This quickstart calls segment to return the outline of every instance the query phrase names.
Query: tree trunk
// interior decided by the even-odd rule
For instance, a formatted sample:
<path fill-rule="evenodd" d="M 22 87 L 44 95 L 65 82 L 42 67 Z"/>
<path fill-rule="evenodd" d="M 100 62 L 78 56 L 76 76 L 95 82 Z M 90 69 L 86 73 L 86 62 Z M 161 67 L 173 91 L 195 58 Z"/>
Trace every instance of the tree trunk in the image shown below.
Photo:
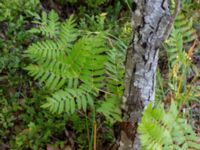
<path fill-rule="evenodd" d="M 156 80 L 156 71 L 158 59 L 158 49 L 169 34 L 175 17 L 177 15 L 180 1 L 176 1 L 176 6 L 173 16 L 170 15 L 169 4 L 169 0 L 134 0 L 132 6 L 133 16 L 132 20 L 134 24 L 134 33 L 133 40 L 130 47 L 127 52 L 126 63 L 125 86 L 125 92 L 124 92 L 122 108 L 123 112 L 123 121 L 120 126 L 120 133 L 118 141 L 119 141 L 118 146 L 119 144 L 118 150 L 140 150 L 140 144 L 138 136 L 137 131 L 138 122 L 140 121 L 142 113 L 147 104 L 154 101 Z"/>

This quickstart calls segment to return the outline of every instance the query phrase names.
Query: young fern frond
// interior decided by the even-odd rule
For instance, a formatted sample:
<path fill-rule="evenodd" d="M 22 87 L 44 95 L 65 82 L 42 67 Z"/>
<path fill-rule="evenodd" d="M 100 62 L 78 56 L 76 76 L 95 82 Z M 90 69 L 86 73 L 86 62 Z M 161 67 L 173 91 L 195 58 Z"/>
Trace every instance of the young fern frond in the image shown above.
<path fill-rule="evenodd" d="M 35 33 L 40 33 L 46 37 L 51 38 L 52 38 L 56 37 L 59 32 L 60 25 L 59 18 L 58 14 L 54 11 L 52 11 L 48 14 L 48 16 L 46 12 L 42 12 L 42 17 L 37 16 L 37 20 L 36 20 L 32 22 L 36 24 L 40 27 L 36 28 L 34 28 L 29 31 Z"/>
<path fill-rule="evenodd" d="M 106 65 L 111 55 L 108 55 L 108 51 L 105 47 L 105 40 L 104 35 L 97 35 L 93 34 L 80 36 L 79 32 L 76 28 L 74 21 L 72 17 L 63 23 L 54 23 L 58 21 L 58 19 L 51 19 L 56 18 L 54 12 L 51 12 L 51 17 L 43 14 L 43 18 L 39 24 L 38 30 L 40 31 L 48 21 L 47 25 L 51 24 L 52 28 L 54 25 L 55 29 L 51 32 L 57 31 L 55 34 L 51 33 L 45 31 L 40 33 L 44 35 L 46 40 L 37 42 L 29 46 L 25 54 L 32 62 L 32 63 L 25 68 L 28 72 L 30 76 L 34 77 L 34 79 L 40 82 L 45 88 L 51 92 L 51 95 L 46 98 L 47 100 L 42 107 L 50 109 L 51 112 L 56 113 L 60 113 L 65 112 L 70 113 L 74 113 L 76 109 L 80 109 L 86 111 L 89 106 L 94 108 L 94 101 L 95 97 L 99 96 L 99 91 L 106 90 L 106 92 L 111 92 L 117 94 L 118 91 L 113 91 L 110 87 L 106 87 L 106 82 L 111 83 L 111 77 L 115 78 L 116 73 L 112 75 L 113 72 L 108 73 L 106 69 Z M 116 103 L 108 98 L 109 101 L 105 103 L 100 106 L 99 112 L 105 112 L 103 108 L 108 108 L 106 106 L 106 105 L 110 106 L 112 103 L 113 107 L 112 108 L 116 107 Z M 114 112 L 114 109 L 110 110 L 105 109 L 107 110 L 107 117 Z M 113 66 L 117 65 L 117 61 L 114 59 Z M 118 109 L 114 118 L 116 118 L 117 112 L 120 119 L 119 111 Z M 120 74 L 118 81 L 122 77 Z M 118 83 L 112 86 L 118 86 Z M 52 21 L 53 23 L 49 23 Z"/>
<path fill-rule="evenodd" d="M 185 119 L 180 117 L 179 114 L 176 104 L 173 101 L 168 111 L 165 111 L 163 105 L 159 104 L 156 108 L 152 108 L 152 104 L 149 104 L 147 108 L 144 112 L 141 123 L 140 124 L 138 130 L 140 134 L 141 144 L 142 142 L 143 149 L 148 150 L 186 150 L 191 149 L 196 150 L 200 149 L 200 145 L 197 144 L 197 138 L 191 127 L 191 126 L 186 123 L 188 121 Z"/>

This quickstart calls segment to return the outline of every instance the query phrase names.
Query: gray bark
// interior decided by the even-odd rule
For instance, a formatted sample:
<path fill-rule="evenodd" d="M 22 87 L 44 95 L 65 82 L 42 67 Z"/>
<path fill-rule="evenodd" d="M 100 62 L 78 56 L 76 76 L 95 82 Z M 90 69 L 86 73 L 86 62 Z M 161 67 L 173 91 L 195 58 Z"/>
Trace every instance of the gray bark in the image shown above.
<path fill-rule="evenodd" d="M 132 20 L 134 24 L 133 25 L 134 34 L 132 43 L 130 47 L 127 52 L 126 62 L 125 85 L 125 89 L 124 93 L 122 106 L 123 114 L 123 121 L 120 126 L 120 137 L 118 145 L 119 145 L 118 150 L 140 150 L 140 144 L 137 132 L 137 127 L 142 115 L 142 112 L 149 102 L 153 102 L 155 95 L 156 75 L 156 71 L 158 59 L 158 49 L 169 34 L 175 17 L 177 14 L 178 6 L 175 10 L 173 15 L 170 15 L 169 4 L 168 0 L 134 0 L 133 5 L 133 16 Z M 179 5 L 179 1 L 177 1 L 177 6 Z"/>

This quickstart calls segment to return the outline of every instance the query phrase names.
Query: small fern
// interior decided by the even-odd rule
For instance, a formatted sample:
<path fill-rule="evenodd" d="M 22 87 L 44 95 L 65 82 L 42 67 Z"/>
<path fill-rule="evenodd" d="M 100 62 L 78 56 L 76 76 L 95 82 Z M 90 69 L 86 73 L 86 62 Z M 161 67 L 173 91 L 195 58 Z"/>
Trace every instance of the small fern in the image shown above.
<path fill-rule="evenodd" d="M 170 66 L 174 66 L 178 61 L 183 63 L 184 62 L 186 61 L 187 58 L 186 57 L 187 55 L 184 48 L 184 44 L 187 44 L 194 41 L 197 37 L 196 31 L 192 28 L 192 18 L 188 23 L 188 20 L 184 15 L 182 12 L 177 16 L 174 26 L 174 28 L 169 39 L 166 41 L 166 45 L 167 45 L 165 49 L 166 49 L 168 55 L 168 59 Z M 183 60 L 184 58 L 185 60 Z"/>
<path fill-rule="evenodd" d="M 104 65 L 107 58 L 105 54 L 105 43 L 103 39 L 100 35 L 96 35 L 84 36 L 77 40 L 78 35 L 78 31 L 75 27 L 72 17 L 62 24 L 58 23 L 58 18 L 57 14 L 53 11 L 51 11 L 48 16 L 43 13 L 42 22 L 38 22 L 39 28 L 33 31 L 40 31 L 42 35 L 46 37 L 45 41 L 37 42 L 32 44 L 26 51 L 26 55 L 29 59 L 33 61 L 33 64 L 27 65 L 26 70 L 30 73 L 28 74 L 32 76 L 42 84 L 49 90 L 53 92 L 52 96 L 47 98 L 47 102 L 42 107 L 49 108 L 52 112 L 56 112 L 60 113 L 65 111 L 72 113 L 75 111 L 75 106 L 77 103 L 77 108 L 86 111 L 88 102 L 92 107 L 92 96 L 98 93 L 99 89 L 103 86 L 102 82 L 105 78 L 104 73 Z M 72 85 L 76 84 L 78 86 L 66 88 L 66 86 L 70 84 Z"/>
<path fill-rule="evenodd" d="M 159 105 L 155 108 L 152 108 L 152 104 L 149 104 L 145 111 L 140 124 L 138 130 L 140 134 L 141 144 L 142 142 L 143 149 L 148 150 L 186 150 L 191 149 L 196 150 L 200 149 L 200 145 L 195 142 L 197 142 L 197 138 L 191 127 L 191 126 L 186 123 L 188 121 L 185 119 L 180 117 L 179 114 L 176 104 L 173 101 L 168 111 L 165 111 L 163 105 Z"/>
<path fill-rule="evenodd" d="M 120 119 L 120 109 L 116 109 L 123 92 L 123 87 L 122 80 L 124 72 L 123 69 L 124 51 L 118 52 L 117 54 L 117 49 L 112 47 L 109 51 L 106 47 L 106 37 L 102 34 L 90 34 L 88 35 L 83 33 L 81 35 L 75 24 L 73 18 L 71 17 L 62 23 L 58 21 L 58 15 L 53 11 L 48 14 L 44 13 L 41 20 L 37 22 L 38 28 L 31 29 L 31 32 L 41 33 L 44 37 L 44 40 L 34 43 L 27 48 L 25 54 L 32 62 L 25 68 L 31 76 L 41 84 L 50 94 L 46 96 L 46 101 L 41 107 L 48 109 L 54 113 L 61 113 L 66 112 L 71 114 L 78 110 L 86 111 L 90 108 L 96 107 L 97 112 L 102 113 L 111 123 Z M 102 99 L 102 101 L 94 102 L 98 99 Z M 105 92 L 105 94 L 100 94 L 99 91 Z M 94 104 L 98 103 L 98 105 Z"/>
<path fill-rule="evenodd" d="M 192 64 L 191 57 L 193 50 L 194 49 L 190 50 L 186 47 L 191 47 L 193 43 L 197 38 L 197 35 L 195 30 L 193 29 L 192 24 L 193 23 L 192 19 L 188 19 L 184 13 L 180 12 L 175 21 L 173 30 L 170 37 L 166 42 L 166 46 L 165 48 L 167 53 L 169 70 L 170 71 L 168 83 L 169 86 L 174 92 L 179 93 L 180 91 L 184 92 L 187 88 L 187 78 L 193 71 L 194 73 L 195 66 Z"/>

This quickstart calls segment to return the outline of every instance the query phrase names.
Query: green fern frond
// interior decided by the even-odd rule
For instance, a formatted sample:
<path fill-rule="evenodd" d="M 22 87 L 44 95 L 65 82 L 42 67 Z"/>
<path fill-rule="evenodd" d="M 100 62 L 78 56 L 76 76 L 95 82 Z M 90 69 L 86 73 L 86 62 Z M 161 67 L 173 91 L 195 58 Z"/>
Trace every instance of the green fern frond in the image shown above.
<path fill-rule="evenodd" d="M 80 66 L 83 66 L 82 69 L 80 76 L 80 80 L 84 82 L 86 84 L 91 86 L 94 90 L 98 92 L 100 88 L 102 88 L 104 84 L 101 82 L 105 80 L 105 63 L 106 63 L 108 58 L 107 58 L 106 54 L 105 54 L 107 50 L 105 47 L 105 39 L 100 35 L 97 36 L 95 36 L 85 37 L 81 39 L 80 43 L 75 44 L 74 52 L 77 49 L 81 50 L 81 52 L 84 52 L 85 60 L 85 64 L 84 62 L 80 62 Z"/>
<path fill-rule="evenodd" d="M 184 47 L 185 43 L 186 45 L 197 39 L 197 35 L 195 30 L 192 26 L 193 22 L 192 18 L 186 18 L 183 12 L 180 12 L 177 17 L 174 24 L 174 28 L 169 39 L 168 39 L 166 43 L 167 47 L 165 48 L 167 52 L 168 56 L 168 61 L 170 65 L 171 66 L 172 66 L 178 62 L 185 63 L 186 63 L 186 53 Z"/>
<path fill-rule="evenodd" d="M 187 120 L 183 118 L 179 117 L 179 113 L 176 105 L 173 101 L 168 111 L 165 111 L 163 105 L 159 104 L 156 108 L 152 108 L 152 104 L 149 104 L 145 111 L 138 129 L 139 132 L 142 145 L 145 150 L 183 150 L 194 149 L 198 150 L 200 147 L 196 142 L 197 138 L 190 125 L 187 124 Z"/>
<path fill-rule="evenodd" d="M 60 114 L 61 113 L 66 112 L 72 114 L 74 113 L 76 109 L 82 109 L 85 113 L 88 105 L 92 107 L 94 106 L 93 101 L 94 101 L 91 95 L 86 91 L 80 88 L 65 88 L 67 89 L 57 91 L 54 93 L 49 97 L 47 97 L 47 99 L 46 103 L 41 106 L 44 108 L 48 108 L 51 112 Z"/>
<path fill-rule="evenodd" d="M 58 14 L 54 11 L 53 10 L 48 14 L 48 16 L 46 12 L 42 12 L 42 18 L 38 17 L 37 20 L 36 20 L 32 22 L 36 24 L 40 27 L 36 28 L 34 28 L 30 30 L 30 32 L 35 33 L 40 33 L 45 36 L 51 38 L 53 38 L 57 36 L 59 32 L 60 22 L 59 23 L 59 18 Z"/>
<path fill-rule="evenodd" d="M 118 95 L 119 97 L 123 95 L 123 85 L 124 81 L 120 79 L 123 79 L 124 75 L 125 65 L 124 67 L 125 55 L 125 51 L 127 48 L 127 47 L 122 41 L 118 40 L 114 40 L 116 43 L 116 45 L 111 48 L 107 53 L 108 57 L 108 61 L 106 64 L 106 72 L 108 75 L 107 82 L 107 88 L 110 93 Z"/>
<path fill-rule="evenodd" d="M 70 50 L 72 46 L 74 41 L 76 40 L 79 35 L 79 30 L 77 29 L 76 28 L 75 20 L 74 20 L 73 16 L 69 16 L 71 17 L 68 19 L 60 25 L 60 31 L 58 36 L 59 40 L 57 41 L 63 43 L 60 45 L 65 45 L 67 50 Z"/>
<path fill-rule="evenodd" d="M 108 52 L 107 51 L 108 59 L 108 60 L 105 65 L 106 67 L 106 75 L 107 73 L 106 82 L 107 82 L 106 87 L 106 92 L 104 97 L 105 101 L 102 101 L 99 106 L 97 110 L 97 112 L 102 113 L 111 124 L 117 121 L 121 121 L 121 112 L 120 107 L 121 99 L 123 94 L 124 88 L 123 84 L 124 70 L 125 51 L 127 48 L 125 44 L 121 41 L 118 39 L 116 39 L 109 42 L 113 42 L 112 46 Z"/>
<path fill-rule="evenodd" d="M 45 83 L 46 87 L 50 89 L 58 89 L 64 84 L 67 77 L 71 75 L 68 70 L 70 70 L 70 66 L 67 64 L 65 60 L 66 56 L 63 49 L 60 49 L 59 45 L 51 40 L 45 40 L 47 41 L 38 42 L 29 46 L 29 47 L 26 52 L 26 56 L 30 58 L 35 64 L 30 65 L 26 67 L 26 70 L 28 70 L 30 75 L 34 77 L 35 80 L 39 80 L 40 83 Z"/>
<path fill-rule="evenodd" d="M 40 83 L 44 83 L 46 88 L 50 89 L 51 90 L 55 90 L 61 88 L 66 82 L 66 76 L 61 76 L 66 72 L 61 72 L 61 68 L 60 70 L 59 66 L 54 66 L 50 64 L 50 66 L 48 66 L 48 68 L 44 65 L 38 66 L 40 65 L 30 65 L 25 68 L 25 69 L 29 71 L 29 75 L 34 77 L 35 80 L 39 80 Z M 66 70 L 68 68 L 62 68 Z"/>
<path fill-rule="evenodd" d="M 40 61 L 41 58 L 48 59 L 55 60 L 59 59 L 65 55 L 64 48 L 65 47 L 61 47 L 61 45 L 59 43 L 55 42 L 52 40 L 45 40 L 47 41 L 43 41 L 35 43 L 34 43 L 30 46 L 29 47 L 26 52 L 26 55 L 30 57 L 29 58 L 36 62 Z"/>
<path fill-rule="evenodd" d="M 171 34 L 171 37 L 167 40 L 166 44 L 167 42 L 167 46 L 166 48 L 168 56 L 168 61 L 170 65 L 171 66 L 172 66 L 178 62 L 179 61 L 180 63 L 180 60 L 183 56 L 180 55 L 185 55 L 185 53 L 183 47 L 183 40 L 182 36 L 179 31 L 178 31 L 174 29 Z"/>
<path fill-rule="evenodd" d="M 117 121 L 121 121 L 121 111 L 119 106 L 120 104 L 120 98 L 116 96 L 113 95 L 107 98 L 106 99 L 106 100 L 101 103 L 100 102 L 100 106 L 97 110 L 97 112 L 102 113 L 111 124 L 112 124 Z"/>

